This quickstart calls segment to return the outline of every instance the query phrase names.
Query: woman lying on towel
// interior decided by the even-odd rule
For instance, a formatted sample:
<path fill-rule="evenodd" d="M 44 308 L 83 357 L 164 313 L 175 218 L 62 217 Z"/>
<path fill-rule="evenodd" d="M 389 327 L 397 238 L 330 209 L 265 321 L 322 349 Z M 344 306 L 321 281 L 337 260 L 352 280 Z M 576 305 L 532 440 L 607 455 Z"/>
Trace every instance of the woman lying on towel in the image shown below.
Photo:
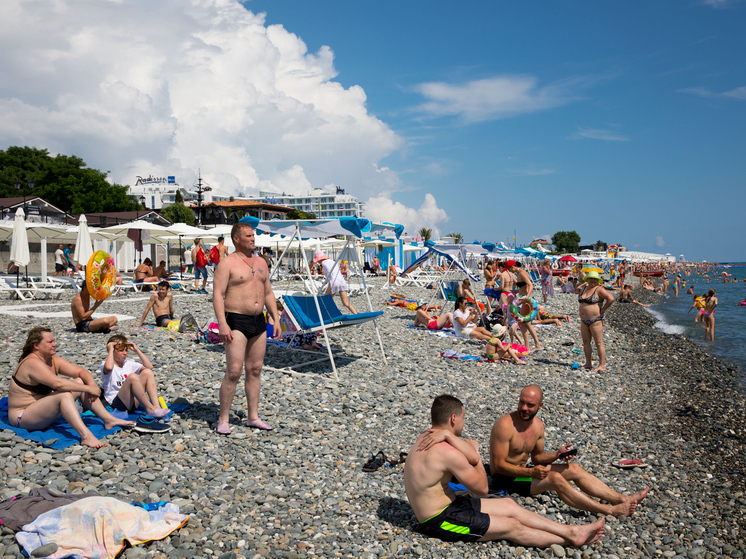
<path fill-rule="evenodd" d="M 440 305 L 426 305 L 424 300 L 410 300 L 392 295 L 389 300 L 383 303 L 388 306 L 397 306 L 413 310 L 422 309 L 428 312 L 435 311 L 440 311 L 443 307 Z"/>
<path fill-rule="evenodd" d="M 563 321 L 571 322 L 571 317 L 568 315 L 558 315 L 547 313 L 545 308 L 543 305 L 539 305 L 536 319 L 532 320 L 532 324 L 543 324 L 561 326 Z"/>
<path fill-rule="evenodd" d="M 425 310 L 424 306 L 417 308 L 415 317 L 414 326 L 417 327 L 425 327 L 431 330 L 440 330 L 444 328 L 451 327 L 453 323 L 453 314 L 449 312 L 441 314 L 440 316 L 431 316 L 427 310 Z"/>
<path fill-rule="evenodd" d="M 35 327 L 30 329 L 18 365 L 11 378 L 8 400 L 8 419 L 12 426 L 30 431 L 46 429 L 61 416 L 81 435 L 81 444 L 94 448 L 99 448 L 107 445 L 98 440 L 83 423 L 76 404 L 78 398 L 86 411 L 90 410 L 103 421 L 106 428 L 133 426 L 133 422 L 114 417 L 107 411 L 99 398 L 100 390 L 90 372 L 56 355 L 56 342 L 50 329 L 46 327 Z"/>

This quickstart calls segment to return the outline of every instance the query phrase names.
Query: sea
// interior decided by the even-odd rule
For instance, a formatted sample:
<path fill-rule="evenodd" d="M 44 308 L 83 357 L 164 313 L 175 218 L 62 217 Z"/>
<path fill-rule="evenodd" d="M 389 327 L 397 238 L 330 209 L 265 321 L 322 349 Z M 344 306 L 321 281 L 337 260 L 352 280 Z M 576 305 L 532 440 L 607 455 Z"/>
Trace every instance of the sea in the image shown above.
<path fill-rule="evenodd" d="M 690 339 L 708 354 L 734 365 L 739 372 L 739 390 L 746 391 L 746 306 L 738 305 L 746 296 L 746 262 L 724 264 L 715 268 L 709 274 L 709 279 L 693 273 L 688 277 L 681 275 L 686 281 L 686 287 L 679 290 L 679 296 L 675 297 L 670 284 L 667 293 L 661 301 L 647 309 L 657 320 L 655 327 L 668 334 L 680 334 Z M 715 342 L 703 341 L 704 331 L 700 322 L 695 323 L 696 309 L 689 310 L 693 302 L 693 296 L 685 293 L 693 285 L 695 295 L 704 295 L 710 289 L 715 289 L 718 305 L 715 316 Z M 728 278 L 738 280 L 724 284 L 721 275 L 723 271 L 732 275 Z M 670 276 L 671 284 L 675 276 Z"/>

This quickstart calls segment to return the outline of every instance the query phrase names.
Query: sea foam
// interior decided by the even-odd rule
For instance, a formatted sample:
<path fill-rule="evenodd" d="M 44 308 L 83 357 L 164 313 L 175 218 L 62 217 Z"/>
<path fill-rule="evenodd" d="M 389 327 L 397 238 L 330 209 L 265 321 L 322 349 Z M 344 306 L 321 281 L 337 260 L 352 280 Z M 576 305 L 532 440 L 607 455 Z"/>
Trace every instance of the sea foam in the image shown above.
<path fill-rule="evenodd" d="M 685 330 L 684 326 L 667 323 L 663 314 L 654 310 L 646 309 L 656 320 L 654 327 L 658 329 L 667 334 L 683 334 Z"/>

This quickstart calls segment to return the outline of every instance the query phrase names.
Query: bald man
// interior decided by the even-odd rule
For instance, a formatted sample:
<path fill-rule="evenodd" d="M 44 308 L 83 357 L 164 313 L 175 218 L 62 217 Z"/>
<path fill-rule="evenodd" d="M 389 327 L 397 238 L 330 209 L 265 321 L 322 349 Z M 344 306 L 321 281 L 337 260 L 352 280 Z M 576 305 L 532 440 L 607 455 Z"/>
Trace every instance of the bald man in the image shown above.
<path fill-rule="evenodd" d="M 538 385 L 529 385 L 521 391 L 517 410 L 498 419 L 492 429 L 490 439 L 490 468 L 492 476 L 490 482 L 490 493 L 502 490 L 526 496 L 534 495 L 554 490 L 565 503 L 574 508 L 612 516 L 631 516 L 648 493 L 649 487 L 633 495 L 624 495 L 614 491 L 601 481 L 578 465 L 570 462 L 573 456 L 562 456 L 572 446 L 567 444 L 553 452 L 544 452 L 544 424 L 536 415 L 543 406 L 543 391 Z M 530 469 L 526 464 L 530 454 L 533 465 Z M 612 504 L 605 504 L 592 499 L 589 495 L 607 502 Z M 565 464 L 553 464 L 561 458 L 565 460 Z M 573 482 L 582 491 L 577 491 L 569 482 Z"/>

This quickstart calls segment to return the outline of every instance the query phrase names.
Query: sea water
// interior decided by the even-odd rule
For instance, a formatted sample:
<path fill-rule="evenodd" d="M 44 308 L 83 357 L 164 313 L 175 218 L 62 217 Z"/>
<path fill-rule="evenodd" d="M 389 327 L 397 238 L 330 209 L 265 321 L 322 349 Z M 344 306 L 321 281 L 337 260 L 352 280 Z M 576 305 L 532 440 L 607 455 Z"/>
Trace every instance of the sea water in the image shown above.
<path fill-rule="evenodd" d="M 679 289 L 679 296 L 675 298 L 671 284 L 661 301 L 647 309 L 657 320 L 655 327 L 668 334 L 681 334 L 695 342 L 702 350 L 727 362 L 733 363 L 739 370 L 741 389 L 746 388 L 746 306 L 738 306 L 739 301 L 746 299 L 746 267 L 741 263 L 735 263 L 728 267 L 718 267 L 709 273 L 709 280 L 692 272 L 688 278 L 682 274 L 682 280 L 686 280 L 686 287 Z M 689 310 L 693 303 L 693 295 L 686 295 L 689 286 L 694 286 L 694 294 L 698 296 L 704 295 L 711 289 L 715 289 L 718 305 L 715 315 L 715 342 L 703 341 L 704 331 L 701 321 L 694 323 L 697 312 L 696 308 Z M 733 275 L 728 278 L 738 280 L 724 284 L 721 275 L 723 271 Z M 670 283 L 673 283 L 674 276 L 670 276 Z"/>

